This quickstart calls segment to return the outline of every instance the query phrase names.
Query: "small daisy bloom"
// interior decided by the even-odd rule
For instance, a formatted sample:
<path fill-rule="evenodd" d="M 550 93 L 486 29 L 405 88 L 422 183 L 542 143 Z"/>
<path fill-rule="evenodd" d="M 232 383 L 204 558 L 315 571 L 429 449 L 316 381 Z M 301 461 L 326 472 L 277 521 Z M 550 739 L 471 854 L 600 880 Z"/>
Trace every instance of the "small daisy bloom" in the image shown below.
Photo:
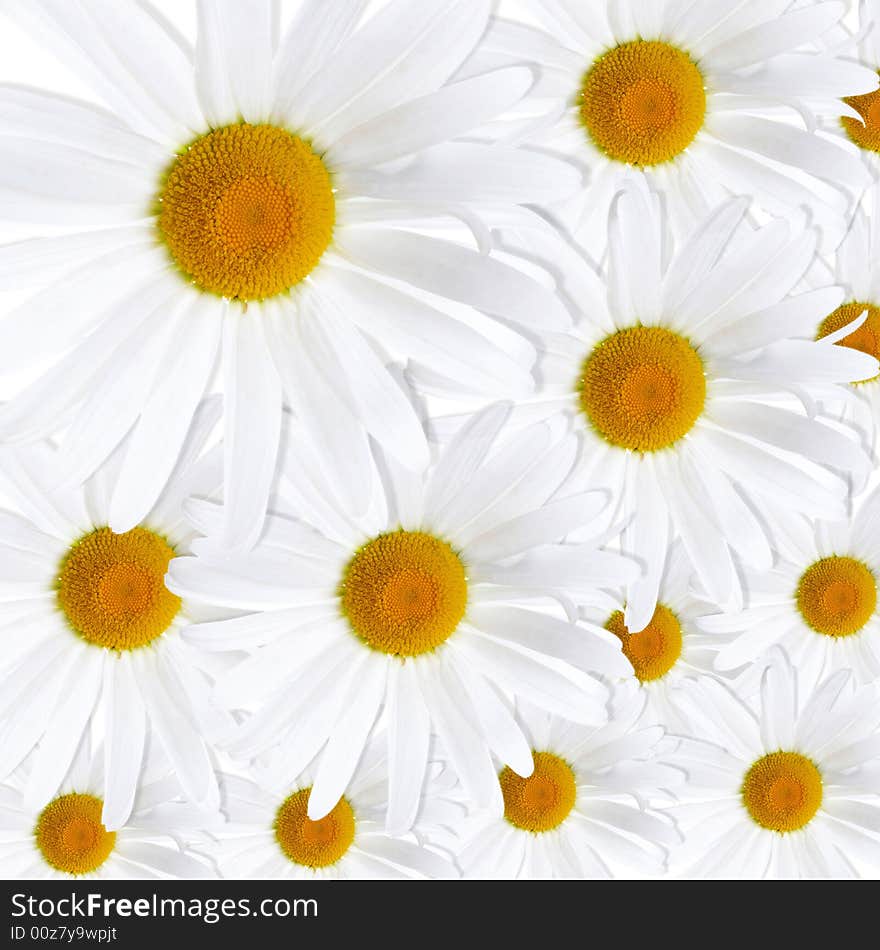
<path fill-rule="evenodd" d="M 849 475 L 865 480 L 870 462 L 855 432 L 814 419 L 811 386 L 825 394 L 835 386 L 878 374 L 875 357 L 834 344 L 835 336 L 816 341 L 813 328 L 844 296 L 839 287 L 791 295 L 816 255 L 816 232 L 791 233 L 788 223 L 778 219 L 755 231 L 742 220 L 749 202 L 736 198 L 718 207 L 684 243 L 669 245 L 659 198 L 635 181 L 617 199 L 609 223 L 609 265 L 600 275 L 556 234 L 523 227 L 505 233 L 505 246 L 526 253 L 564 253 L 564 291 L 582 314 L 573 333 L 548 335 L 542 343 L 538 399 L 520 402 L 521 413 L 531 419 L 565 414 L 572 417 L 585 443 L 577 478 L 620 495 L 624 551 L 641 560 L 646 572 L 627 588 L 625 622 L 632 634 L 644 629 L 654 615 L 669 539 L 679 537 L 693 565 L 702 593 L 727 610 L 742 607 L 742 592 L 734 555 L 761 570 L 773 563 L 764 513 L 778 508 L 816 517 L 844 517 Z"/>
<path fill-rule="evenodd" d="M 859 684 L 868 684 L 880 677 L 880 619 L 877 584 L 880 573 L 880 489 L 875 489 L 857 505 L 851 518 L 839 522 L 794 520 L 778 533 L 780 555 L 771 571 L 746 573 L 749 606 L 740 614 L 705 616 L 697 624 L 709 634 L 723 633 L 733 638 L 717 652 L 716 668 L 731 671 L 757 660 L 771 645 L 780 644 L 795 664 L 804 683 L 810 685 L 841 669 L 850 669 Z"/>
<path fill-rule="evenodd" d="M 534 772 L 523 778 L 507 765 L 497 775 L 504 801 L 504 815 L 474 815 L 463 838 L 459 859 L 465 878 L 610 878 L 618 874 L 658 875 L 664 867 L 667 848 L 679 844 L 681 839 L 669 817 L 652 810 L 647 803 L 683 781 L 685 773 L 668 764 L 667 752 L 677 743 L 665 738 L 663 728 L 643 722 L 645 696 L 634 688 L 622 686 L 613 699 L 610 723 L 591 730 L 535 710 L 519 709 L 532 749 Z"/>
<path fill-rule="evenodd" d="M 253 552 L 232 556 L 213 543 L 220 515 L 215 505 L 190 503 L 189 510 L 206 539 L 193 543 L 195 556 L 176 558 L 169 567 L 169 586 L 183 597 L 249 612 L 242 617 L 194 626 L 187 633 L 188 642 L 210 651 L 249 650 L 253 655 L 217 679 L 216 696 L 228 708 L 257 708 L 231 746 L 232 754 L 253 756 L 280 746 L 273 768 L 276 778 L 294 776 L 319 755 L 307 815 L 315 821 L 328 813 L 343 795 L 382 706 L 387 709 L 389 760 L 389 831 L 408 829 L 416 815 L 428 757 L 432 723 L 467 794 L 480 806 L 501 805 L 491 752 L 525 776 L 532 771 L 532 751 L 495 688 L 507 689 L 553 712 L 590 725 L 606 720 L 607 687 L 579 670 L 611 676 L 627 676 L 632 670 L 613 634 L 586 632 L 567 620 L 529 608 L 528 602 L 548 590 L 547 572 L 534 571 L 513 582 L 505 578 L 510 565 L 535 546 L 547 546 L 598 517 L 608 503 L 604 493 L 556 494 L 574 463 L 578 440 L 558 427 L 541 423 L 510 438 L 498 439 L 508 408 L 497 404 L 472 417 L 425 476 L 414 474 L 378 454 L 371 513 L 359 518 L 328 490 L 325 469 L 330 460 L 294 431 L 279 481 L 280 513 L 269 517 L 263 538 Z M 609 585 L 635 575 L 637 566 L 623 557 L 597 550 L 595 566 L 585 552 L 583 566 Z M 350 477 L 371 477 L 360 468 Z"/>
<path fill-rule="evenodd" d="M 187 551 L 193 531 L 183 517 L 182 500 L 190 491 L 211 492 L 219 486 L 222 466 L 216 452 L 193 465 L 184 457 L 159 502 L 140 525 L 117 535 L 106 524 L 115 473 L 106 465 L 78 490 L 59 490 L 59 453 L 48 445 L 36 445 L 0 449 L 0 485 L 21 514 L 0 511 L 0 555 L 4 568 L 0 584 L 0 622 L 6 634 L 0 665 L 0 778 L 9 775 L 38 743 L 24 793 L 28 804 L 43 806 L 59 789 L 82 736 L 98 721 L 105 733 L 105 787 L 100 788 L 103 824 L 113 832 L 125 824 L 132 809 L 148 737 L 164 750 L 188 798 L 209 808 L 217 805 L 219 793 L 204 735 L 220 734 L 231 725 L 225 714 L 211 707 L 209 684 L 196 651 L 180 639 L 180 631 L 190 621 L 190 606 L 165 587 L 164 578 L 170 559 Z M 199 414 L 187 454 L 195 457 L 218 416 L 207 405 Z"/>
<path fill-rule="evenodd" d="M 204 845 L 202 831 L 222 826 L 222 814 L 195 807 L 181 799 L 177 782 L 167 774 L 155 777 L 138 789 L 130 816 L 116 830 L 109 830 L 103 821 L 104 755 L 88 753 L 89 742 L 85 740 L 75 757 L 69 776 L 49 801 L 35 808 L 26 792 L 31 762 L 27 761 L 0 786 L 0 877 L 7 879 L 197 879 L 218 877 L 214 866 L 193 848 Z"/>
<path fill-rule="evenodd" d="M 578 187 L 581 173 L 554 158 L 459 139 L 520 99 L 535 80 L 530 68 L 515 67 L 447 84 L 486 28 L 490 0 L 394 0 L 362 24 L 367 1 L 305 0 L 280 43 L 278 0 L 199 0 L 195 50 L 146 3 L 125 0 L 10 0 L 1 7 L 94 86 L 102 107 L 12 85 L 0 86 L 0 218 L 67 228 L 67 232 L 0 247 L 0 287 L 42 289 L 0 322 L 2 367 L 49 366 L 43 375 L 0 410 L 0 435 L 5 441 L 38 439 L 66 428 L 60 451 L 66 479 L 72 485 L 94 471 L 127 431 L 134 430 L 109 508 L 109 527 L 124 533 L 139 523 L 155 503 L 182 447 L 197 403 L 212 384 L 216 366 L 225 396 L 226 543 L 247 548 L 259 535 L 277 458 L 284 400 L 318 436 L 331 429 L 347 446 L 351 466 L 366 471 L 366 430 L 405 466 L 422 470 L 430 459 L 418 418 L 385 369 L 385 348 L 422 362 L 497 399 L 502 386 L 529 391 L 534 351 L 520 335 L 507 330 L 501 345 L 482 332 L 490 315 L 529 328 L 565 325 L 569 318 L 552 291 L 486 253 L 447 238 L 449 216 L 468 222 L 486 251 L 491 238 L 469 209 L 543 200 Z M 425 300 L 424 291 L 464 310 L 454 317 Z M 371 486 L 355 480 L 353 504 L 366 508 Z"/>
<path fill-rule="evenodd" d="M 849 671 L 836 672 L 813 691 L 799 691 L 798 674 L 781 650 L 774 650 L 764 670 L 754 709 L 718 681 L 704 678 L 682 698 L 692 722 L 692 733 L 707 741 L 684 743 L 672 758 L 688 772 L 689 803 L 670 807 L 685 835 L 685 843 L 671 858 L 691 878 L 850 878 L 865 868 L 875 876 L 880 870 L 880 797 L 877 792 L 880 761 L 880 715 L 876 687 L 853 690 Z"/>
<path fill-rule="evenodd" d="M 222 829 L 215 853 L 221 874 L 228 870 L 228 877 L 240 878 L 309 880 L 314 879 L 448 879 L 460 876 L 450 858 L 428 846 L 433 826 L 460 822 L 465 810 L 450 794 L 456 782 L 440 763 L 430 763 L 426 790 L 411 833 L 405 837 L 388 835 L 384 826 L 387 803 L 388 764 L 383 746 L 368 747 L 344 794 L 327 815 L 317 821 L 308 818 L 308 803 L 314 778 L 309 770 L 272 791 L 241 777 L 222 776 L 223 809 L 229 824 Z"/>
<path fill-rule="evenodd" d="M 815 107 L 839 116 L 849 111 L 839 97 L 873 93 L 879 85 L 876 71 L 821 50 L 818 44 L 847 11 L 844 2 L 796 4 L 789 0 L 531 0 L 526 5 L 543 30 L 495 19 L 473 68 L 535 59 L 545 76 L 532 93 L 540 116 L 532 132 L 515 121 L 512 134 L 578 161 L 589 170 L 590 181 L 577 201 L 566 201 L 559 213 L 575 233 L 587 235 L 596 221 L 602 231 L 608 207 L 626 177 L 643 173 L 667 198 L 674 227 L 686 231 L 729 194 L 752 195 L 764 212 L 803 220 L 806 212 L 819 223 L 832 248 L 840 241 L 851 194 L 867 187 L 871 179 L 855 148 L 815 133 Z"/>

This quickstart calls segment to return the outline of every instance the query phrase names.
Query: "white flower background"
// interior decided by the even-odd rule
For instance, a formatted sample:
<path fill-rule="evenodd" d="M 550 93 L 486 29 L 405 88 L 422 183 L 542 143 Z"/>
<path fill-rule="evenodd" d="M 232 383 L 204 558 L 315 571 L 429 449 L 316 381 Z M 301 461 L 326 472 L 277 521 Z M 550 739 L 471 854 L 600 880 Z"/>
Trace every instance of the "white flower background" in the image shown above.
<path fill-rule="evenodd" d="M 303 49 L 331 51 L 323 64 L 299 49 L 274 76 L 258 54 L 270 0 L 0 1 L 0 872 L 5 877 L 231 878 L 880 878 L 880 384 L 876 359 L 839 341 L 859 332 L 880 353 L 880 301 L 880 163 L 841 132 L 842 98 L 876 89 L 880 2 L 807 0 L 279 0 L 280 23 L 315 27 Z M 101 191 L 116 157 L 149 197 L 146 169 L 214 126 L 300 114 L 283 93 L 305 61 L 304 114 L 340 171 L 338 242 L 298 296 L 245 306 L 215 298 L 217 314 L 172 274 L 125 245 L 151 233 L 150 212 Z M 590 148 L 572 107 L 579 75 L 613 42 L 652 36 L 689 46 L 712 81 L 704 127 L 682 157 L 645 175 Z M 165 582 L 183 607 L 155 645 L 116 653 L 74 637 L 56 603 L 58 566 L 71 544 L 93 529 L 139 525 L 156 530 L 176 548 Z M 699 418 L 670 449 L 641 451 L 609 442 L 579 409 L 575 386 L 587 355 L 607 337 L 639 327 L 697 345 L 705 387 Z M 443 643 L 404 658 L 353 635 L 339 586 L 356 551 L 398 529 L 448 542 L 467 572 L 467 608 Z M 102 70 L 159 71 L 143 10 L 158 10 L 194 48 L 215 26 L 216 54 L 190 99 L 162 102 L 189 66 L 137 94 L 176 119 L 201 96 L 201 115 L 188 132 L 129 129 L 64 113 L 74 99 L 117 109 L 83 65 L 13 7 L 131 29 L 107 41 Z M 113 852 L 97 866 L 66 870 L 51 862 L 36 830 L 49 803 L 71 794 L 96 797 Z M 813 564 L 847 558 L 847 608 L 861 619 L 845 636 L 820 633 L 804 619 L 796 591 Z M 356 52 L 383 77 L 359 100 L 357 54 L 334 70 L 332 35 L 390 10 L 401 14 Z M 103 366 L 82 340 L 136 305 L 149 315 L 143 335 Z M 164 292 L 181 309 L 167 339 L 146 332 Z M 664 610 L 681 641 L 666 669 L 647 675 L 647 653 L 670 648 Z M 787 755 L 786 769 L 761 786 L 751 767 Z M 823 319 L 857 301 L 837 334 L 818 340 Z M 67 100 L 42 114 L 24 86 Z M 421 34 L 396 59 L 405 31 Z"/>

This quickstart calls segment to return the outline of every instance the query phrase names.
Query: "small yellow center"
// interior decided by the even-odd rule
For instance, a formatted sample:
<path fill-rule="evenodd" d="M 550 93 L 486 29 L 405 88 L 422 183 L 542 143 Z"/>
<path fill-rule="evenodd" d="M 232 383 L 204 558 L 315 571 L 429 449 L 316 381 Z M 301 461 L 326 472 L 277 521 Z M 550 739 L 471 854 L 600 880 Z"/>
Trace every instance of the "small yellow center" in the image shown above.
<path fill-rule="evenodd" d="M 795 831 L 803 828 L 813 819 L 823 800 L 823 784 L 820 772 L 812 761 L 799 753 L 778 751 L 766 755 L 754 762 L 745 776 L 741 790 L 743 803 L 756 824 L 768 830 L 782 833 Z"/>
<path fill-rule="evenodd" d="M 314 821 L 308 818 L 307 811 L 311 787 L 293 792 L 278 809 L 273 827 L 278 844 L 285 856 L 294 863 L 311 868 L 323 868 L 337 863 L 347 852 L 354 840 L 355 832 L 355 820 L 353 811 L 346 798 L 341 798 L 333 810 L 320 820 Z"/>
<path fill-rule="evenodd" d="M 335 198 L 328 169 L 306 141 L 276 126 L 241 123 L 216 129 L 196 140 L 175 159 L 167 172 L 158 203 L 158 231 L 176 264 L 186 277 L 202 291 L 245 301 L 266 299 L 289 290 L 312 272 L 331 242 L 335 221 Z"/>
<path fill-rule="evenodd" d="M 99 798 L 86 794 L 70 793 L 54 799 L 41 812 L 34 831 L 37 846 L 48 865 L 58 871 L 72 875 L 81 875 L 95 872 L 107 859 L 115 847 L 116 833 L 107 831 L 101 820 L 103 802 Z"/>
<path fill-rule="evenodd" d="M 519 829 L 535 833 L 545 832 L 555 829 L 565 821 L 575 804 L 577 790 L 574 772 L 566 761 L 552 753 L 533 751 L 534 772 L 527 778 L 521 777 L 508 766 L 503 769 L 499 777 L 504 803 L 504 813 L 506 820 Z"/>
<path fill-rule="evenodd" d="M 652 452 L 672 446 L 689 432 L 703 411 L 706 395 L 706 382 L 703 363 L 696 349 L 683 337 L 662 327 L 636 326 L 616 332 L 600 343 L 586 359 L 579 382 L 580 405 L 592 426 L 603 439 L 612 445 L 640 452 Z"/>
<path fill-rule="evenodd" d="M 359 549 L 346 567 L 340 589 L 341 607 L 355 634 L 374 650 L 402 657 L 412 657 L 434 650 L 450 637 L 464 616 L 468 594 L 466 573 L 460 558 L 447 543 L 429 534 L 403 530 L 378 536 Z"/>
<path fill-rule="evenodd" d="M 140 527 L 123 534 L 114 534 L 107 526 L 95 530 L 74 542 L 63 559 L 57 581 L 57 602 L 74 632 L 91 644 L 113 650 L 130 650 L 149 644 L 167 630 L 180 609 L 181 601 L 165 587 L 164 578 L 170 561 L 175 555 L 174 549 L 159 535 Z"/>
<path fill-rule="evenodd" d="M 862 562 L 848 556 L 830 556 L 817 561 L 808 567 L 799 580 L 796 595 L 798 609 L 807 625 L 818 633 L 835 638 L 850 636 L 860 631 L 871 617 L 877 607 L 877 587 L 875 577 L 869 568 Z"/>
<path fill-rule="evenodd" d="M 665 42 L 638 40 L 620 45 L 607 51 L 594 62 L 584 78 L 580 96 L 580 116 L 594 144 L 612 160 L 638 166 L 652 166 L 673 160 L 690 145 L 704 124 L 706 109 L 706 97 L 703 77 L 697 65 L 687 53 Z"/>
<path fill-rule="evenodd" d="M 858 146 L 863 149 L 875 152 L 880 152 L 880 90 L 876 90 L 866 94 L 850 97 L 846 97 L 843 101 L 857 111 L 862 118 L 863 122 L 849 116 L 841 116 L 841 122 L 850 139 Z"/>
<path fill-rule="evenodd" d="M 633 665 L 636 676 L 642 683 L 661 679 L 672 669 L 681 656 L 683 639 L 679 620 L 670 609 L 662 605 L 658 605 L 647 627 L 635 634 L 630 633 L 624 622 L 624 612 L 615 610 L 604 627 L 621 640 L 623 653 Z"/>
<path fill-rule="evenodd" d="M 880 358 L 880 309 L 873 304 L 860 302 L 852 302 L 841 305 L 820 323 L 816 339 L 820 339 L 846 326 L 859 317 L 867 309 L 868 316 L 860 327 L 838 342 L 837 345 L 852 348 L 876 357 Z M 880 377 L 875 376 L 859 382 L 855 385 L 876 380 Z"/>

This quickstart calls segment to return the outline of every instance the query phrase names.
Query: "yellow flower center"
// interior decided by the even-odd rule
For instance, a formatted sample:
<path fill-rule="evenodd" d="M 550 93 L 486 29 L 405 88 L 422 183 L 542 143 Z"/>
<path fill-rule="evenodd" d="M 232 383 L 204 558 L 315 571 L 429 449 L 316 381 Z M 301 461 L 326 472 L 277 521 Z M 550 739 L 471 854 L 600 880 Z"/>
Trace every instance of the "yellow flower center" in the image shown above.
<path fill-rule="evenodd" d="M 706 395 L 706 383 L 703 363 L 696 349 L 683 337 L 665 328 L 637 326 L 616 332 L 597 345 L 584 363 L 579 386 L 580 405 L 592 426 L 603 439 L 612 445 L 640 452 L 651 452 L 672 446 L 689 432 L 703 411 Z"/>
<path fill-rule="evenodd" d="M 876 90 L 869 93 L 857 96 L 847 97 L 842 100 L 857 111 L 862 118 L 863 123 L 850 116 L 841 116 L 841 122 L 850 139 L 858 146 L 869 151 L 880 152 L 880 90 Z"/>
<path fill-rule="evenodd" d="M 651 166 L 671 161 L 689 146 L 705 123 L 706 99 L 703 76 L 692 58 L 685 52 L 665 42 L 638 40 L 619 45 L 607 51 L 594 62 L 584 78 L 580 96 L 580 116 L 594 144 L 612 160 L 638 166 Z"/>
<path fill-rule="evenodd" d="M 429 534 L 403 530 L 378 536 L 358 550 L 346 568 L 340 588 L 341 606 L 355 634 L 374 650 L 402 657 L 412 657 L 434 650 L 450 637 L 464 616 L 468 594 L 466 573 L 460 558 L 447 543 Z"/>
<path fill-rule="evenodd" d="M 312 272 L 331 242 L 335 221 L 335 199 L 330 176 L 323 162 L 306 141 L 276 126 L 240 123 L 217 129 L 199 138 L 178 155 L 167 172 L 158 202 L 158 230 L 174 261 L 189 281 L 203 291 L 244 301 L 265 299 L 289 290 Z"/>
<path fill-rule="evenodd" d="M 683 639 L 679 620 L 670 609 L 662 605 L 658 605 L 647 627 L 635 634 L 630 633 L 624 622 L 624 612 L 615 611 L 604 626 L 621 640 L 623 652 L 633 666 L 637 677 L 642 683 L 661 679 L 673 668 L 681 656 Z"/>
<path fill-rule="evenodd" d="M 95 872 L 107 859 L 115 847 L 116 833 L 107 831 L 101 820 L 103 804 L 102 799 L 86 794 L 70 793 L 54 799 L 41 812 L 34 831 L 37 845 L 47 864 L 56 870 L 71 875 L 81 875 Z"/>
<path fill-rule="evenodd" d="M 820 323 L 816 339 L 820 339 L 844 327 L 856 319 L 867 309 L 869 315 L 860 327 L 838 342 L 837 345 L 852 348 L 876 357 L 880 357 L 880 308 L 872 304 L 860 302 L 852 302 L 841 305 Z M 859 382 L 855 385 L 876 380 L 880 377 L 876 376 Z"/>
<path fill-rule="evenodd" d="M 64 557 L 57 581 L 57 602 L 74 632 L 91 644 L 118 651 L 146 646 L 167 630 L 180 608 L 182 601 L 165 587 L 164 578 L 170 561 L 175 555 L 174 549 L 160 536 L 139 526 L 123 534 L 115 534 L 107 527 L 96 529 L 75 542 Z"/>
<path fill-rule="evenodd" d="M 818 633 L 835 638 L 850 636 L 861 630 L 874 613 L 877 605 L 877 587 L 874 575 L 866 565 L 855 559 L 844 556 L 831 556 L 819 560 L 808 567 L 799 580 L 796 596 L 798 608 L 806 624 Z"/>
<path fill-rule="evenodd" d="M 341 798 L 333 810 L 320 820 L 314 821 L 308 818 L 307 811 L 311 787 L 293 792 L 278 809 L 273 827 L 278 844 L 285 856 L 292 862 L 305 867 L 318 868 L 328 867 L 338 862 L 347 852 L 354 840 L 355 832 L 355 820 L 353 811 L 346 798 Z"/>
<path fill-rule="evenodd" d="M 764 756 L 752 764 L 745 776 L 741 790 L 743 803 L 755 823 L 766 829 L 780 833 L 796 831 L 806 826 L 812 819 L 821 805 L 823 796 L 823 784 L 820 772 L 812 761 L 799 753 L 778 751 Z"/>
<path fill-rule="evenodd" d="M 571 767 L 566 761 L 552 753 L 533 751 L 534 770 L 531 776 L 523 778 L 508 767 L 503 769 L 499 777 L 504 803 L 505 819 L 517 828 L 534 833 L 546 832 L 555 829 L 565 821 L 574 806 L 577 792 L 575 776 Z"/>

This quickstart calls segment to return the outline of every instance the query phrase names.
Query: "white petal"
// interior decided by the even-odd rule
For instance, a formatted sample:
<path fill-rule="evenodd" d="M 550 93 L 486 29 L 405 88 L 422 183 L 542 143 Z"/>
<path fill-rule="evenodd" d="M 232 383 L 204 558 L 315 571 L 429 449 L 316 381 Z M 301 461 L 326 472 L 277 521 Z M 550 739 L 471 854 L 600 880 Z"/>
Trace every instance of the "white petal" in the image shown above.
<path fill-rule="evenodd" d="M 108 830 L 114 831 L 125 825 L 131 813 L 140 774 L 146 734 L 145 725 L 146 713 L 128 655 L 124 653 L 117 658 L 111 658 L 104 666 L 105 738 L 104 758 L 105 782 L 102 822 Z"/>
<path fill-rule="evenodd" d="M 419 811 L 423 783 L 427 765 L 431 731 L 430 718 L 419 687 L 414 663 L 407 662 L 400 664 L 391 664 L 389 672 L 388 725 L 388 746 L 389 798 L 386 819 L 386 828 L 389 834 L 401 834 L 411 828 Z"/>

